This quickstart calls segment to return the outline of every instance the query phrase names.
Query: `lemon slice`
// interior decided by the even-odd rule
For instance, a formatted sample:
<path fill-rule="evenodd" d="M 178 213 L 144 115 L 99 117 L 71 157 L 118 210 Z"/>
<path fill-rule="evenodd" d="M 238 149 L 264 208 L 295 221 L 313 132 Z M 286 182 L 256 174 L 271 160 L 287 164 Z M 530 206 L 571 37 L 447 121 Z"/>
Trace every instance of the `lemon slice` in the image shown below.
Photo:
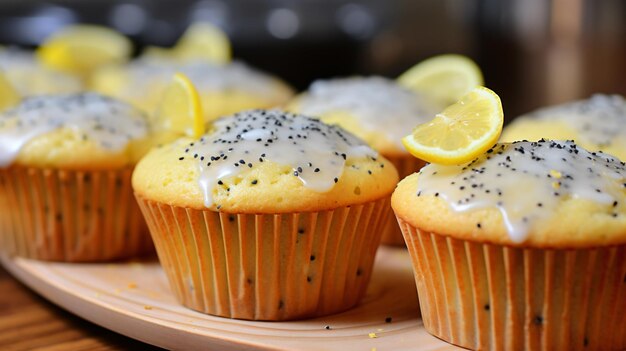
<path fill-rule="evenodd" d="M 231 47 L 230 42 L 226 34 L 216 26 L 205 22 L 196 22 L 189 27 L 178 41 L 173 49 L 174 55 L 178 58 L 183 60 L 198 59 L 205 59 L 217 63 L 228 63 L 231 59 Z"/>
<path fill-rule="evenodd" d="M 477 87 L 464 96 L 456 103 L 448 107 L 431 121 L 417 126 L 411 134 L 402 139 L 403 144 L 411 154 L 428 162 L 447 165 L 464 163 L 470 161 L 485 152 L 496 143 L 502 130 L 503 122 L 503 112 L 500 98 L 492 91 L 484 87 Z"/>
<path fill-rule="evenodd" d="M 459 55 L 450 54 L 432 57 L 417 64 L 403 74 L 397 79 L 398 83 L 412 90 L 426 94 L 439 101 L 446 104 L 452 104 L 475 87 L 483 85 L 483 77 L 479 67 L 469 58 Z"/>
<path fill-rule="evenodd" d="M 132 47 L 131 43 L 127 38 L 113 30 L 103 27 L 91 25 L 76 25 L 67 27 L 49 37 L 37 51 L 38 58 L 51 68 L 75 73 L 85 78 L 95 69 L 104 65 L 124 62 L 130 56 Z"/>
<path fill-rule="evenodd" d="M 0 111 L 3 111 L 9 108 L 17 105 L 21 99 L 20 95 L 2 72 L 0 72 Z"/>
<path fill-rule="evenodd" d="M 183 74 L 177 73 L 165 91 L 160 104 L 156 111 L 156 125 L 157 129 L 169 131 L 195 138 L 199 137 L 205 132 L 202 110 L 199 96 L 197 91 L 189 79 Z"/>

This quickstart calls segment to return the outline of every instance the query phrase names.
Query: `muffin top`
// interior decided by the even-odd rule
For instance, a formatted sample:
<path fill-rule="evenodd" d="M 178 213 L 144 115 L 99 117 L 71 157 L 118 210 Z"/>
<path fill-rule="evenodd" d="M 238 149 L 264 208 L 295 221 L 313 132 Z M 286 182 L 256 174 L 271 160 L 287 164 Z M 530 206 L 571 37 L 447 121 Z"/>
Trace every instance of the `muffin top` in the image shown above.
<path fill-rule="evenodd" d="M 82 90 L 82 84 L 78 78 L 68 74 L 51 70 L 39 64 L 32 53 L 14 48 L 9 48 L 0 50 L 0 69 L 19 93 L 23 96 L 40 95 L 58 93 L 74 93 Z"/>
<path fill-rule="evenodd" d="M 133 164 L 137 161 L 138 143 L 147 137 L 149 128 L 144 114 L 129 104 L 95 93 L 78 93 L 80 94 L 62 95 L 36 96 L 24 98 L 19 105 L 0 113 L 0 167 L 7 167 L 13 164 L 25 166 L 48 167 L 70 169 L 107 169 L 123 167 Z"/>
<path fill-rule="evenodd" d="M 624 98 L 618 95 L 603 95 L 597 94 L 588 99 L 540 109 L 534 112 L 521 116 L 513 121 L 503 132 L 501 140 L 506 141 L 529 140 L 535 141 L 543 138 L 564 140 L 572 139 L 588 150 L 600 150 L 614 155 L 621 159 L 626 160 L 626 102 Z"/>
<path fill-rule="evenodd" d="M 400 140 L 418 124 L 426 122 L 433 118 L 435 114 L 443 110 L 444 106 L 399 85 L 394 81 L 386 78 L 375 76 L 371 77 L 357 77 L 317 81 L 312 84 L 307 92 L 298 97 L 290 106 L 291 110 L 311 116 L 318 116 L 325 122 L 331 124 L 337 124 L 368 142 L 371 146 L 386 155 L 398 155 L 407 154 Z"/>
<path fill-rule="evenodd" d="M 626 243 L 626 164 L 611 156 L 600 152 L 589 152 L 572 142 L 541 140 L 537 142 L 519 142 L 498 144 L 481 157 L 467 164 L 456 166 L 429 165 L 400 182 L 392 198 L 392 205 L 397 215 L 419 229 L 460 239 L 501 244 L 537 247 L 577 247 L 600 246 Z"/>
<path fill-rule="evenodd" d="M 232 213 L 275 213 L 317 211 L 376 200 L 391 193 L 398 179 L 395 168 L 362 141 L 338 127 L 327 125 L 315 119 L 274 110 L 250 110 L 216 120 L 211 130 L 198 140 L 182 139 L 176 142 L 153 150 L 138 164 L 133 176 L 133 186 L 138 196 L 172 205 L 201 209 L 207 208 Z"/>
<path fill-rule="evenodd" d="M 106 68 L 97 74 L 94 80 L 94 86 L 96 90 L 135 100 L 145 98 L 146 94 L 152 91 L 158 91 L 159 96 L 163 89 L 175 73 L 181 73 L 189 77 L 200 94 L 219 92 L 245 92 L 256 97 L 281 103 L 290 98 L 292 92 L 289 87 L 276 78 L 237 61 L 226 64 L 213 63 L 203 60 L 177 61 L 172 59 L 149 57 L 142 57 L 124 66 Z"/>

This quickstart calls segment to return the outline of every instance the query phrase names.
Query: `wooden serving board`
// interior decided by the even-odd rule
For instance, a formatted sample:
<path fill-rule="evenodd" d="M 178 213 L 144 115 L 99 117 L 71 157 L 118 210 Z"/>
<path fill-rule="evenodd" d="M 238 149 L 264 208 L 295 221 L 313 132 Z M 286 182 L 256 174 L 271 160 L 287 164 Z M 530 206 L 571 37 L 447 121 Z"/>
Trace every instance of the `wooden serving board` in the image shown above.
<path fill-rule="evenodd" d="M 288 350 L 377 350 L 461 350 L 428 334 L 421 321 L 410 259 L 406 250 L 383 247 L 379 250 L 371 283 L 365 299 L 355 309 L 332 316 L 294 322 L 253 322 L 209 316 L 185 308 L 178 304 L 170 291 L 164 274 L 156 260 L 107 264 L 76 264 L 50 263 L 18 258 L 0 257 L 2 263 L 14 276 L 46 298 L 85 319 L 132 338 L 164 348 L 182 350 L 216 350 L 220 349 L 247 350 L 271 349 Z M 385 321 L 391 316 L 391 322 Z"/>

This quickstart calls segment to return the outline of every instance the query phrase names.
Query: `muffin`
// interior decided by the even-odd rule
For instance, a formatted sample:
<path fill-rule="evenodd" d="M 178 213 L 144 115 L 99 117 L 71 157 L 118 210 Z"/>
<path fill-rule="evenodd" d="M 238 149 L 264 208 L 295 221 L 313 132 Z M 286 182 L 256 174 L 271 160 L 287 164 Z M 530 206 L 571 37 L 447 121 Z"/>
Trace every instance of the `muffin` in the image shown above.
<path fill-rule="evenodd" d="M 326 125 L 315 119 L 274 110 L 251 110 L 216 120 L 211 130 L 198 140 L 184 139 L 153 150 L 139 162 L 133 176 L 135 194 L 148 224 L 161 263 L 177 298 L 185 306 L 207 314 L 247 320 L 288 320 L 334 314 L 356 305 L 366 290 L 381 232 L 390 211 L 390 195 L 398 180 L 396 169 L 363 142 L 338 127 Z"/>
<path fill-rule="evenodd" d="M 479 350 L 626 350 L 626 164 L 607 154 L 586 151 L 572 141 L 536 141 L 497 144 L 484 155 L 469 163 L 457 166 L 429 165 L 400 182 L 392 197 L 392 206 L 400 224 L 412 259 L 424 325 L 431 334 L 456 345 Z"/>
<path fill-rule="evenodd" d="M 55 70 L 69 73 L 81 79 L 88 86 L 92 76 L 99 68 L 114 64 L 122 64 L 127 63 L 133 52 L 133 44 L 127 37 L 113 29 L 103 26 L 87 24 L 75 24 L 62 27 L 48 35 L 36 50 L 36 56 L 42 64 Z"/>
<path fill-rule="evenodd" d="M 501 140 L 506 141 L 528 140 L 535 141 L 543 138 L 559 140 L 573 139 L 584 148 L 594 151 L 601 150 L 616 156 L 622 160 L 626 160 L 626 112 L 626 101 L 622 96 L 597 94 L 588 99 L 540 109 L 517 118 L 503 131 Z"/>
<path fill-rule="evenodd" d="M 46 260 L 77 262 L 99 261 L 129 257 L 150 251 L 152 246 L 148 232 L 133 195 L 130 182 L 133 167 L 148 143 L 149 127 L 143 113 L 126 103 L 94 93 L 25 97 L 19 105 L 0 113 L 0 222 L 2 227 L 0 238 L 2 250 L 11 255 Z"/>
<path fill-rule="evenodd" d="M 27 51 L 14 48 L 0 49 L 0 71 L 6 76 L 9 81 L 22 96 L 26 96 L 52 94 L 76 93 L 82 90 L 82 84 L 79 78 L 75 76 L 46 68 L 37 61 L 32 53 Z"/>
<path fill-rule="evenodd" d="M 297 97 L 289 106 L 289 110 L 312 116 L 317 116 L 326 123 L 338 125 L 364 140 L 394 164 L 402 178 L 418 170 L 425 165 L 425 161 L 417 159 L 409 154 L 401 143 L 401 139 L 418 124 L 428 121 L 445 107 L 442 104 L 401 86 L 394 81 L 386 78 L 373 76 L 374 77 L 357 77 L 317 81 L 312 84 L 307 92 Z M 394 245 L 404 245 L 401 233 L 392 214 L 384 231 L 382 243 Z"/>
<path fill-rule="evenodd" d="M 268 108 L 284 104 L 293 94 L 291 88 L 278 79 L 267 74 L 251 68 L 240 62 L 234 62 L 223 64 L 210 62 L 206 60 L 191 60 L 181 61 L 165 57 L 156 57 L 144 56 L 124 66 L 113 66 L 100 70 L 93 78 L 93 88 L 97 91 L 129 101 L 145 111 L 152 112 L 158 107 L 161 96 L 174 73 L 182 73 L 190 78 L 200 95 L 206 121 L 247 109 L 256 108 Z"/>

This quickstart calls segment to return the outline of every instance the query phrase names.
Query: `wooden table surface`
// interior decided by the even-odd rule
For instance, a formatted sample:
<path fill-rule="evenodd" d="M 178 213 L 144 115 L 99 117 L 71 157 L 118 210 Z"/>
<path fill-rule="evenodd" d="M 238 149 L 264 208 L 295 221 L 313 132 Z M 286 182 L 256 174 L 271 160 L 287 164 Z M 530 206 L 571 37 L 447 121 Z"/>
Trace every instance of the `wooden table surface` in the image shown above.
<path fill-rule="evenodd" d="M 81 350 L 161 350 L 150 345 L 142 343 L 105 329 L 73 315 L 59 308 L 40 297 L 9 275 L 4 269 L 0 266 L 0 350 L 76 351 Z"/>

